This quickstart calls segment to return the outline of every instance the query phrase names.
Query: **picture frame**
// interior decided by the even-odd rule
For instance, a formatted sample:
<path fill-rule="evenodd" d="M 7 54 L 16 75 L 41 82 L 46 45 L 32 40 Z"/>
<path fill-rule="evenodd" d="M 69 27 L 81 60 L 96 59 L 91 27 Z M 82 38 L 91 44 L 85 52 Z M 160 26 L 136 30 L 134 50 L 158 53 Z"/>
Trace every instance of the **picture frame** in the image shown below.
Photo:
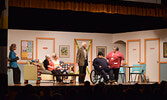
<path fill-rule="evenodd" d="M 96 46 L 96 57 L 98 54 L 98 52 L 102 52 L 104 55 L 105 58 L 107 55 L 107 46 Z"/>
<path fill-rule="evenodd" d="M 164 58 L 167 58 L 167 42 L 163 42 L 163 52 Z"/>
<path fill-rule="evenodd" d="M 32 40 L 21 40 L 21 60 L 33 60 L 33 47 L 34 45 Z"/>
<path fill-rule="evenodd" d="M 70 46 L 68 45 L 59 45 L 59 57 L 62 58 L 69 58 L 70 56 Z"/>

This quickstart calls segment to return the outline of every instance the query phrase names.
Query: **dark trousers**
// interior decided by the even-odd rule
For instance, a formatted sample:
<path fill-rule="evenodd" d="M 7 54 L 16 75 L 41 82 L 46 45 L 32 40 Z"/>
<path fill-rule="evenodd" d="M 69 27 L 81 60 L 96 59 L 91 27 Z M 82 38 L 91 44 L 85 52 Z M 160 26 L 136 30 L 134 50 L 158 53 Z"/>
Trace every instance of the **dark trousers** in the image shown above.
<path fill-rule="evenodd" d="M 64 69 L 64 70 L 60 73 L 65 74 L 63 73 L 68 74 L 67 72 L 68 71 Z M 68 76 L 66 76 L 65 79 L 68 79 Z"/>
<path fill-rule="evenodd" d="M 114 76 L 115 81 L 117 82 L 118 80 L 119 72 L 119 68 L 112 68 Z"/>
<path fill-rule="evenodd" d="M 113 74 L 113 70 L 109 69 L 104 69 L 100 71 L 102 72 L 101 73 L 105 81 L 112 80 L 114 80 Z M 109 79 L 108 80 L 107 73 L 109 75 Z"/>
<path fill-rule="evenodd" d="M 13 78 L 14 84 L 16 84 L 20 83 L 20 76 L 21 72 L 18 66 L 17 68 L 13 68 Z"/>
<path fill-rule="evenodd" d="M 59 70 L 53 70 L 51 71 L 53 75 L 60 74 L 61 74 L 61 71 Z M 61 81 L 60 76 L 56 76 L 56 81 L 61 82 L 62 80 Z"/>
<path fill-rule="evenodd" d="M 88 65 L 88 60 L 87 59 L 83 62 L 85 62 L 84 66 L 79 66 L 79 74 L 83 74 L 83 76 L 79 76 L 79 83 L 84 83 L 85 78 L 86 74 L 86 68 Z"/>
<path fill-rule="evenodd" d="M 99 72 L 100 72 L 100 73 L 104 79 L 104 81 L 108 82 L 106 81 L 110 80 L 114 80 L 113 72 L 114 71 L 108 68 L 102 69 L 100 68 L 95 69 Z M 109 79 L 108 80 L 107 73 L 109 75 Z"/>
<path fill-rule="evenodd" d="M 85 78 L 86 74 L 86 67 L 88 66 L 79 66 L 79 74 L 85 74 L 83 76 L 79 76 L 79 83 L 84 83 Z"/>

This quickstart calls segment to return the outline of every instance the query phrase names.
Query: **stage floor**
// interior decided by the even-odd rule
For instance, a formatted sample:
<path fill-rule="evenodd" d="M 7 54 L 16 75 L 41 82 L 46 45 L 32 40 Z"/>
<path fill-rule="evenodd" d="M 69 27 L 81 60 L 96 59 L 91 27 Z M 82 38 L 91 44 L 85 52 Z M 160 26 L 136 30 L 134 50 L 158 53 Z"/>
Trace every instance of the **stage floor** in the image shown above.
<path fill-rule="evenodd" d="M 84 83 L 80 84 L 82 83 L 68 83 L 70 84 L 64 83 L 57 83 L 53 84 L 52 82 L 41 82 L 40 84 L 32 83 L 27 83 L 30 84 L 33 86 L 60 86 L 58 87 L 63 86 L 84 86 Z M 132 82 L 130 83 L 125 83 L 111 84 L 114 85 L 133 85 L 137 83 Z M 21 84 L 8 84 L 8 86 L 24 86 L 28 85 L 23 83 Z M 152 82 L 148 83 L 139 83 L 137 84 L 144 85 L 148 85 L 156 83 L 154 82 L 155 83 Z M 90 83 L 91 86 L 95 86 L 97 84 L 94 84 Z M 109 84 L 105 84 L 107 85 L 111 85 L 110 82 Z"/>

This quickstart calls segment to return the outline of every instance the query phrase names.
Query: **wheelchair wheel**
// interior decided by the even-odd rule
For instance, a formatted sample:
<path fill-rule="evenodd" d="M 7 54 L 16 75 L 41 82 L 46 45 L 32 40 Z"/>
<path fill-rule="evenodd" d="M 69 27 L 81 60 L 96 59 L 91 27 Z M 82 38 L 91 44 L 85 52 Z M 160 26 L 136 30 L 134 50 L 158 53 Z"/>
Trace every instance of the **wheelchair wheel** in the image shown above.
<path fill-rule="evenodd" d="M 94 85 L 96 83 L 98 79 L 98 75 L 96 70 L 92 70 L 90 74 L 90 80 Z"/>

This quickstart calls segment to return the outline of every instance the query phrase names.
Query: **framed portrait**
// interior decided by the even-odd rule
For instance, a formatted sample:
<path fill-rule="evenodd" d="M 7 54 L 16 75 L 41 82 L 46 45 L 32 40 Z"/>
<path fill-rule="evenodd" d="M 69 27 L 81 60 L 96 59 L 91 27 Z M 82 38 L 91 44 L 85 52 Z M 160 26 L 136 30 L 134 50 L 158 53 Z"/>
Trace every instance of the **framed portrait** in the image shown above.
<path fill-rule="evenodd" d="M 102 52 L 104 55 L 105 58 L 107 54 L 107 47 L 105 46 L 96 46 L 96 57 L 98 54 L 98 52 Z"/>
<path fill-rule="evenodd" d="M 164 42 L 163 45 L 163 50 L 164 58 L 167 58 L 167 42 Z"/>
<path fill-rule="evenodd" d="M 70 56 L 70 46 L 68 45 L 59 45 L 59 57 L 62 58 L 69 58 Z"/>

